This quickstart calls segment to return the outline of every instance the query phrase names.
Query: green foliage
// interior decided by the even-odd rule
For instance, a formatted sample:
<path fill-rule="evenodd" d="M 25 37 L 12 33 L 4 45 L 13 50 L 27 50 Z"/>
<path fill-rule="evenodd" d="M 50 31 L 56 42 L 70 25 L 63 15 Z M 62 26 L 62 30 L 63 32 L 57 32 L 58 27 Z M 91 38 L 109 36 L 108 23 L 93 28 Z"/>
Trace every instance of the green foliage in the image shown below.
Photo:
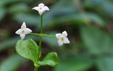
<path fill-rule="evenodd" d="M 79 57 L 77 58 L 71 57 L 67 57 L 69 58 L 64 58 L 59 60 L 59 65 L 55 67 L 54 71 L 85 71 L 92 66 L 92 61 L 89 59 L 84 58 L 80 59 L 82 58 L 79 59 Z"/>
<path fill-rule="evenodd" d="M 25 58 L 32 60 L 34 63 L 34 65 L 37 61 L 38 57 L 38 54 L 41 52 L 38 52 L 39 48 L 35 42 L 31 39 L 30 39 L 23 41 L 24 40 L 19 40 L 16 45 L 16 50 L 19 55 Z"/>
<path fill-rule="evenodd" d="M 0 51 L 5 50 L 3 49 L 10 48 L 8 46 L 12 47 L 12 46 L 16 44 L 16 42 L 21 38 L 19 37 L 14 37 L 12 38 L 11 38 L 5 41 L 0 43 Z M 35 40 L 35 38 L 39 39 L 38 38 L 34 36 L 29 35 L 25 37 L 26 39 L 31 38 Z"/>
<path fill-rule="evenodd" d="M 99 58 L 96 63 L 97 63 L 97 67 L 99 70 L 100 71 L 113 71 L 113 57 L 101 57 L 103 58 Z"/>
<path fill-rule="evenodd" d="M 38 26 L 39 22 L 38 24 L 39 20 L 38 17 L 33 15 L 28 14 L 24 14 L 18 13 L 20 14 L 16 14 L 14 17 L 14 19 L 21 23 L 21 22 L 25 21 L 28 25 L 36 25 L 37 24 Z"/>
<path fill-rule="evenodd" d="M 58 52 L 62 54 L 59 58 L 59 65 L 55 67 L 54 71 L 89 71 L 90 69 L 94 71 L 113 71 L 112 66 L 113 62 L 112 64 L 113 44 L 112 35 L 113 31 L 112 27 L 113 17 L 113 0 L 48 0 L 50 1 L 42 0 L 44 1 L 40 0 L 39 1 L 35 0 L 0 0 L 0 33 L 4 32 L 6 36 L 4 38 L 4 35 L 0 34 L 3 37 L 0 37 L 0 59 L 1 59 L 3 55 L 4 58 L 4 51 L 9 54 L 7 56 L 10 56 L 11 52 L 13 54 L 15 54 L 11 51 L 13 46 L 14 47 L 16 43 L 20 38 L 21 37 L 16 37 L 15 33 L 14 32 L 18 29 L 20 24 L 24 21 L 25 21 L 27 26 L 33 30 L 35 32 L 39 32 L 40 30 L 40 16 L 37 11 L 32 10 L 32 8 L 42 2 L 48 6 L 49 6 L 50 10 L 49 12 L 44 13 L 43 18 L 44 19 L 43 24 L 43 32 L 44 34 L 49 32 L 55 35 L 56 33 L 61 32 L 65 30 L 68 32 L 69 36 L 68 36 L 71 43 L 68 45 L 64 45 L 61 47 L 58 46 L 58 42 L 57 39 L 53 38 L 44 37 L 43 39 L 42 48 L 45 52 L 41 52 L 42 56 L 46 54 L 45 53 L 51 52 L 55 47 L 54 51 Z M 15 56 L 11 61 L 9 57 L 4 61 L 0 64 L 1 66 L 3 71 L 16 71 L 16 68 L 18 68 L 22 62 L 21 63 L 21 58 Z M 47 62 L 49 61 L 55 63 L 53 59 L 49 58 L 48 61 L 42 60 L 44 61 L 39 61 L 40 65 L 48 65 L 53 66 Z M 97 63 L 96 61 L 94 66 L 90 60 L 84 60 L 84 58 L 88 59 L 86 58 L 91 57 L 94 59 L 97 59 Z M 39 41 L 37 36 L 26 36 L 25 39 L 31 38 L 36 41 Z M 81 58 L 77 57 L 76 55 L 80 56 L 87 55 L 87 57 Z M 91 54 L 93 54 L 97 57 L 98 55 L 102 55 L 101 57 L 97 58 L 96 58 Z M 74 58 L 68 57 L 69 55 L 73 55 Z M 60 59 L 65 56 L 65 55 L 68 56 L 63 59 Z M 46 71 L 44 67 L 41 71 Z M 54 31 L 52 30 L 57 30 L 57 32 L 53 33 Z M 111 57 L 107 57 L 110 53 Z M 24 52 L 23 51 L 22 55 L 26 53 Z M 91 25 L 87 27 L 86 28 L 87 25 Z M 20 63 L 19 65 L 15 63 Z M 96 68 L 97 66 L 97 70 L 95 70 Z M 51 71 L 50 68 L 49 71 Z M 25 41 L 20 41 L 23 42 Z M 20 48 L 22 47 L 17 47 Z M 14 58 L 14 62 L 13 61 Z"/>
<path fill-rule="evenodd" d="M 90 53 L 95 54 L 111 53 L 113 53 L 113 50 L 112 52 L 113 48 L 113 41 L 111 37 L 111 36 L 104 32 L 99 29 L 98 29 L 94 27 L 88 27 L 90 26 L 86 27 L 81 27 L 81 36 L 84 43 L 87 48 L 88 49 Z"/>
<path fill-rule="evenodd" d="M 0 51 L 4 49 L 8 48 L 8 46 L 12 46 L 17 43 L 14 43 L 21 38 L 17 37 L 13 37 L 15 38 L 12 38 L 8 40 L 1 43 L 0 44 Z"/>
<path fill-rule="evenodd" d="M 4 8 L 0 7 L 0 20 L 2 20 L 4 18 L 6 11 Z"/>
<path fill-rule="evenodd" d="M 52 53 L 48 53 L 46 56 L 43 60 L 44 61 L 39 61 L 38 64 L 43 66 L 44 65 L 55 66 L 59 64 L 58 59 L 57 53 L 55 52 L 50 52 Z"/>
<path fill-rule="evenodd" d="M 1 6 L 4 6 L 8 4 L 13 3 L 18 1 L 20 0 L 14 1 L 16 0 L 7 0 L 9 1 L 5 0 L 1 0 L 0 3 Z"/>
<path fill-rule="evenodd" d="M 12 55 L 5 60 L 0 64 L 0 71 L 16 71 L 16 69 L 26 60 L 22 58 L 18 55 L 16 54 L 14 54 Z"/>
<path fill-rule="evenodd" d="M 62 16 L 59 17 L 53 20 L 53 23 L 60 23 L 73 22 L 78 22 L 76 21 L 81 22 L 83 23 L 84 22 L 95 22 L 94 23 L 103 27 L 107 26 L 106 25 L 106 22 L 105 24 L 104 20 L 101 19 L 98 15 L 91 13 L 85 13 L 83 14 L 73 14 Z M 86 23 L 86 24 L 87 24 L 88 23 Z"/>
<path fill-rule="evenodd" d="M 108 13 L 108 15 L 113 17 L 113 3 L 106 1 L 104 1 L 104 3 L 102 5 L 103 10 L 107 13 Z"/>
<path fill-rule="evenodd" d="M 20 4 L 15 4 L 9 8 L 9 12 L 12 13 L 16 14 L 19 13 L 24 13 L 29 12 L 29 8 L 26 4 L 22 3 L 18 3 Z"/>
<path fill-rule="evenodd" d="M 102 5 L 103 2 L 105 2 L 105 0 L 85 0 L 87 1 L 93 5 L 96 6 Z"/>
<path fill-rule="evenodd" d="M 50 45 L 52 49 L 53 48 L 58 47 L 58 44 L 55 44 L 59 42 L 57 40 L 59 39 L 47 37 L 43 37 L 42 41 L 43 39 L 43 43 L 44 42 Z M 58 32 L 54 31 L 56 32 L 46 33 L 49 35 L 56 36 L 54 35 Z M 50 40 L 52 41 L 47 41 Z"/>

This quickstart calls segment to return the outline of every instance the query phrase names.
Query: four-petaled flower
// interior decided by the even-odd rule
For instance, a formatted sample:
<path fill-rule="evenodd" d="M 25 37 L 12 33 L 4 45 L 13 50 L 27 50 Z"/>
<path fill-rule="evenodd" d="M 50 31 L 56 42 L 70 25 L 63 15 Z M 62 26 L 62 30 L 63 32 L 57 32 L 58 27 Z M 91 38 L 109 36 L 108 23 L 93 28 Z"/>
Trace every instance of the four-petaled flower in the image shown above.
<path fill-rule="evenodd" d="M 42 3 L 41 2 L 38 6 L 31 8 L 39 12 L 40 16 L 41 15 L 44 13 L 42 12 L 49 11 L 49 8 Z"/>
<path fill-rule="evenodd" d="M 26 28 L 26 25 L 24 21 L 22 25 L 20 30 L 19 28 L 15 33 L 20 35 L 21 39 L 23 40 L 26 34 L 28 34 L 32 32 L 32 30 L 28 28 Z"/>
<path fill-rule="evenodd" d="M 70 42 L 68 38 L 67 39 L 67 35 L 68 35 L 66 31 L 64 31 L 64 33 L 63 31 L 61 35 L 61 33 L 56 34 L 56 36 L 58 40 L 58 45 L 60 46 L 64 44 L 62 43 L 66 44 L 69 44 Z"/>

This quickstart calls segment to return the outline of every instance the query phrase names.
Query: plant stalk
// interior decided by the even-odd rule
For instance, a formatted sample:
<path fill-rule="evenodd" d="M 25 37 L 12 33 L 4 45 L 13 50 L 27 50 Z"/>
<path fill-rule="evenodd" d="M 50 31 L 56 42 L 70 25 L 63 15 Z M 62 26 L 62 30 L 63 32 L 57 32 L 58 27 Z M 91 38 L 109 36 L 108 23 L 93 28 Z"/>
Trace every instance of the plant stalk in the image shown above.
<path fill-rule="evenodd" d="M 43 34 L 42 35 L 37 33 L 29 33 L 32 35 L 43 36 L 55 38 L 57 37 L 51 35 Z"/>
<path fill-rule="evenodd" d="M 38 71 L 38 67 L 35 66 L 35 67 L 34 71 Z"/>
<path fill-rule="evenodd" d="M 42 35 L 43 29 L 42 30 L 43 19 L 43 15 L 41 15 L 41 33 L 39 45 L 39 50 L 38 61 L 39 61 L 40 52 L 41 48 L 42 39 Z"/>

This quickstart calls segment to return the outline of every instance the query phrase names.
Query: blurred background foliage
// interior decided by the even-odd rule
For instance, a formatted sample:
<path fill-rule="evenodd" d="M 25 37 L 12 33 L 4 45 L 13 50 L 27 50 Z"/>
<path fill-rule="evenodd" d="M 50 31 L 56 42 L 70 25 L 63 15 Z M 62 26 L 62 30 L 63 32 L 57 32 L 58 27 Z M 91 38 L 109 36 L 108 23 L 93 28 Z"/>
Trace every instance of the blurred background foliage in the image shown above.
<path fill-rule="evenodd" d="M 16 52 L 15 50 L 15 46 L 16 42 L 21 38 L 19 36 L 15 34 L 15 31 L 21 27 L 22 22 L 26 22 L 27 26 L 32 29 L 34 33 L 40 33 L 40 17 L 37 11 L 32 10 L 33 7 L 38 5 L 39 3 L 43 3 L 49 7 L 51 11 L 44 13 L 43 28 L 43 33 L 53 35 L 55 36 L 56 33 L 59 33 L 65 30 L 68 32 L 68 37 L 71 43 L 67 45 L 64 45 L 60 47 L 58 46 L 57 39 L 47 37 L 43 37 L 42 49 L 40 50 L 42 51 L 41 60 L 45 57 L 46 54 L 53 51 L 58 53 L 59 59 L 59 65 L 54 67 L 44 66 L 39 68 L 39 71 L 113 71 L 113 20 L 113 0 L 0 0 L 0 71 L 33 71 L 34 67 L 33 63 L 30 61 L 20 57 Z M 37 36 L 28 35 L 24 38 L 27 39 L 31 38 L 37 42 L 38 45 L 39 41 L 39 37 Z"/>

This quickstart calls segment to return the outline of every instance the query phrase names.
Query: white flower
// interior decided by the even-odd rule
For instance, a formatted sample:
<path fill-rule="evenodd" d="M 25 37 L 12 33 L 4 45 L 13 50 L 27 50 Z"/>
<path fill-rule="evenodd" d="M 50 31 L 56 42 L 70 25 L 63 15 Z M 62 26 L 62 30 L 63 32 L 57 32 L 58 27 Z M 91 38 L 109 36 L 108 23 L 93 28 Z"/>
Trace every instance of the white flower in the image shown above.
<path fill-rule="evenodd" d="M 66 31 L 64 31 L 64 33 L 63 31 L 61 35 L 61 33 L 56 34 L 56 38 L 57 36 L 59 46 L 63 45 L 63 42 L 65 44 L 69 44 L 70 42 L 68 38 L 67 39 L 67 35 L 68 35 Z"/>
<path fill-rule="evenodd" d="M 26 34 L 28 34 L 32 32 L 33 31 L 28 28 L 26 28 L 26 25 L 24 21 L 22 25 L 20 30 L 19 28 L 15 33 L 20 35 L 21 39 L 23 40 Z"/>
<path fill-rule="evenodd" d="M 42 12 L 49 11 L 49 8 L 42 3 L 41 2 L 38 6 L 31 8 L 39 12 L 40 16 L 41 15 L 44 13 Z"/>

